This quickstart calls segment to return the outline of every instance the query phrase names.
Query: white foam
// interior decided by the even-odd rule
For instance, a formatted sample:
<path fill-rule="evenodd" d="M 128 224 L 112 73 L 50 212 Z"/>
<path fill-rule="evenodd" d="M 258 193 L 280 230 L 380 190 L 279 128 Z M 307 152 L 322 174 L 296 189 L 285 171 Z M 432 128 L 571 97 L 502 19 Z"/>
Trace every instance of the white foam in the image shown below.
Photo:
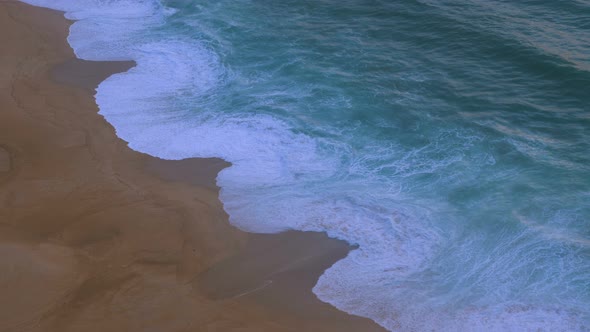
<path fill-rule="evenodd" d="M 560 266 L 544 266 L 542 252 L 552 255 L 559 252 L 558 247 L 548 247 L 545 241 L 532 242 L 528 239 L 530 232 L 524 231 L 514 237 L 504 234 L 505 241 L 490 250 L 481 245 L 485 238 L 464 239 L 462 243 L 452 247 L 452 253 L 443 251 L 436 262 L 429 261 L 426 269 L 384 268 L 391 264 L 386 261 L 376 263 L 371 259 L 367 262 L 357 256 L 358 252 L 352 252 L 349 259 L 339 261 L 321 277 L 314 289 L 321 299 L 345 311 L 371 318 L 391 331 L 588 331 L 584 302 L 576 303 L 568 293 L 569 286 L 568 281 L 559 277 Z M 548 297 L 553 294 L 556 298 L 541 305 L 511 300 L 514 294 L 537 294 Z M 529 279 L 520 280 L 513 278 L 525 269 Z M 530 270 L 529 265 L 536 265 L 540 271 Z M 460 264 L 452 261 L 457 258 L 461 259 Z M 446 285 L 445 287 L 433 287 L 433 285 Z"/>

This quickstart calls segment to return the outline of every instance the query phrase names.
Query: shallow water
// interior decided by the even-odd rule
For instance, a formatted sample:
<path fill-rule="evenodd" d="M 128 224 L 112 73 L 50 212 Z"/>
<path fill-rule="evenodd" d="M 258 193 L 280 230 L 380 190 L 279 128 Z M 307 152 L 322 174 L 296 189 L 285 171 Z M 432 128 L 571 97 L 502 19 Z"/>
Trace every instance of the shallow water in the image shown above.
<path fill-rule="evenodd" d="M 110 78 L 99 86 L 96 97 L 102 113 L 132 148 L 164 158 L 221 157 L 234 164 L 218 176 L 222 199 L 234 225 L 246 230 L 265 233 L 290 229 L 322 231 L 361 247 L 324 273 L 314 290 L 318 297 L 348 312 L 369 317 L 390 330 L 491 331 L 584 331 L 590 329 L 590 5 L 587 1 L 537 1 L 461 0 L 343 1 L 151 0 L 26 0 L 31 3 L 68 11 L 68 17 L 80 20 L 72 26 L 69 40 L 79 57 L 90 60 L 135 59 L 139 66 Z"/>

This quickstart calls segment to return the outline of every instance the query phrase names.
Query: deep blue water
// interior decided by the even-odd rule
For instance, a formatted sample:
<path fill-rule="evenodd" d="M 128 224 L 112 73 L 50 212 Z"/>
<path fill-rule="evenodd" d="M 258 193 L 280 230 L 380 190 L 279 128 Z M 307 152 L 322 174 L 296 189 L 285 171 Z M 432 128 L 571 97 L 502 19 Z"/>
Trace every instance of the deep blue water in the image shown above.
<path fill-rule="evenodd" d="M 111 77 L 98 88 L 97 99 L 102 113 L 132 148 L 168 159 L 220 156 L 234 164 L 218 178 L 225 207 L 236 227 L 255 232 L 275 232 L 287 229 L 323 231 L 361 247 L 324 273 L 314 290 L 318 297 L 348 312 L 369 317 L 392 331 L 585 331 L 590 329 L 590 1 L 409 0 L 285 0 L 281 1 L 249 0 L 142 0 L 30 0 L 26 1 L 68 11 L 68 16 L 80 20 L 72 27 L 70 41 L 79 57 L 92 60 L 135 59 L 139 65 L 129 72 Z"/>

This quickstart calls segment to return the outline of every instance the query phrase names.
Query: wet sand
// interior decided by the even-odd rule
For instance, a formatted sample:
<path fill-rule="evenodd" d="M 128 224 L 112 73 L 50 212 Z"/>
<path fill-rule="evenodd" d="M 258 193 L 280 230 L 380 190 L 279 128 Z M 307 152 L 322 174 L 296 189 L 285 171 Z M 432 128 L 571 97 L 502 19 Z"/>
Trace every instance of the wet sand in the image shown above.
<path fill-rule="evenodd" d="M 0 214 L 0 331 L 374 331 L 384 331 L 370 320 L 346 314 L 318 300 L 310 290 L 324 270 L 352 249 L 346 244 L 317 233 L 290 232 L 273 235 L 248 234 L 231 226 L 219 200 L 215 179 L 217 172 L 230 164 L 218 159 L 191 159 L 179 161 L 165 161 L 132 151 L 116 136 L 113 128 L 98 114 L 93 96 L 96 85 L 111 74 L 129 69 L 133 62 L 89 62 L 76 59 L 66 40 L 69 23 L 59 12 L 33 7 L 14 1 L 0 1 Z"/>

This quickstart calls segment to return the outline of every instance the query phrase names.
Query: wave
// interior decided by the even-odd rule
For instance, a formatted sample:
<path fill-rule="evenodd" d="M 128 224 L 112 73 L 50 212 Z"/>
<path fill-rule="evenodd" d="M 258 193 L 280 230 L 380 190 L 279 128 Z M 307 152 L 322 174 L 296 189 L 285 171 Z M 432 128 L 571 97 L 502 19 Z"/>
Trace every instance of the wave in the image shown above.
<path fill-rule="evenodd" d="M 243 80 L 206 41 L 186 35 L 169 27 L 168 20 L 179 13 L 155 0 L 25 0 L 30 4 L 62 10 L 74 21 L 68 39 L 78 57 L 87 60 L 134 60 L 138 65 L 127 72 L 111 76 L 97 87 L 96 99 L 101 113 L 132 149 L 165 159 L 179 159 L 195 157 L 220 157 L 233 164 L 219 174 L 220 197 L 233 225 L 250 232 L 272 233 L 290 229 L 327 232 L 329 236 L 345 240 L 359 247 L 324 273 L 313 290 L 319 298 L 345 311 L 370 318 L 391 330 L 471 330 L 476 331 L 585 330 L 577 311 L 532 305 L 487 293 L 509 293 L 514 284 L 494 282 L 490 275 L 504 266 L 482 267 L 488 257 L 481 244 L 485 239 L 466 238 L 456 225 L 462 222 L 449 212 L 452 208 L 442 202 L 405 193 L 399 188 L 410 185 L 402 179 L 424 176 L 441 186 L 463 181 L 468 175 L 449 175 L 440 171 L 458 168 L 467 157 L 482 165 L 494 165 L 495 159 L 487 153 L 473 153 L 473 147 L 485 143 L 477 133 L 442 128 L 432 135 L 430 143 L 410 148 L 389 144 L 360 144 L 362 148 L 340 138 L 351 133 L 339 133 L 333 128 L 322 128 L 322 136 L 295 125 L 300 120 L 259 111 L 240 112 L 238 102 L 225 108 L 214 107 L 220 95 L 227 97 L 234 81 Z M 479 301 L 444 287 L 466 288 L 478 283 Z M 513 275 L 499 273 L 503 278 L 515 277 L 537 260 L 524 260 Z M 520 256 L 497 251 L 497 258 L 508 265 Z M 277 96 L 260 91 L 256 96 L 262 104 Z M 457 280 L 466 280 L 461 273 L 478 275 L 462 286 Z M 472 271 L 461 271 L 462 262 L 468 258 Z M 516 242 L 522 237 L 506 233 L 506 238 Z M 526 245 L 515 252 L 527 256 Z M 333 103 L 346 104 L 347 100 L 335 98 Z M 394 126 L 387 131 L 400 130 Z"/>

